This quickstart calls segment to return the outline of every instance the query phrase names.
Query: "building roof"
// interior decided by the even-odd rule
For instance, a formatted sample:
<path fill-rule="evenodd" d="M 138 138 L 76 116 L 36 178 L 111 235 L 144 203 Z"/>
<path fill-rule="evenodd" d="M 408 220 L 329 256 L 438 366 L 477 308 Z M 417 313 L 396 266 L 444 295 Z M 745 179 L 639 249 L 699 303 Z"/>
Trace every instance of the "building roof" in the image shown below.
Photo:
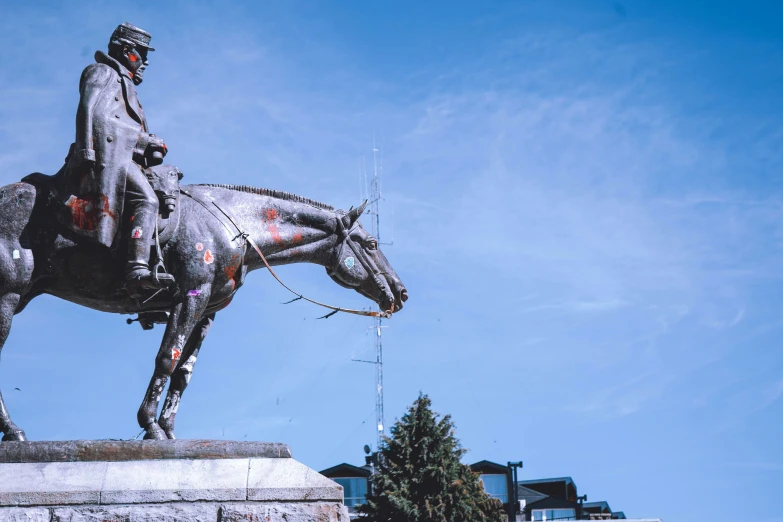
<path fill-rule="evenodd" d="M 615 519 L 626 519 L 624 512 L 620 511 L 616 511 L 618 512 L 612 512 L 612 518 Z"/>
<path fill-rule="evenodd" d="M 525 500 L 527 504 L 531 504 L 547 497 L 547 495 L 531 489 L 519 485 L 517 486 L 518 492 L 518 500 Z"/>
<path fill-rule="evenodd" d="M 589 513 L 612 513 L 611 509 L 606 501 L 599 501 L 595 502 L 585 502 L 583 505 L 583 510 Z"/>
<path fill-rule="evenodd" d="M 319 472 L 321 474 L 329 478 L 352 477 L 368 477 L 372 474 L 368 466 L 361 467 L 357 467 L 346 463 L 342 463 Z"/>
<path fill-rule="evenodd" d="M 518 484 L 550 496 L 554 496 L 574 502 L 576 502 L 578 494 L 576 485 L 571 477 L 556 477 L 554 478 L 548 478 L 518 481 Z"/>
<path fill-rule="evenodd" d="M 547 496 L 535 501 L 526 503 L 526 509 L 532 511 L 532 510 L 547 509 L 558 509 L 571 508 L 578 512 L 578 505 L 576 502 L 572 502 L 566 499 L 552 496 Z"/>
<path fill-rule="evenodd" d="M 518 484 L 527 485 L 546 483 L 564 482 L 565 483 L 575 483 L 571 477 L 558 477 L 556 478 L 534 479 L 530 480 L 526 480 L 518 481 Z"/>
<path fill-rule="evenodd" d="M 500 474 L 507 474 L 508 468 L 500 464 L 486 460 L 483 460 L 472 464 L 469 466 L 472 471 L 481 473 Z"/>

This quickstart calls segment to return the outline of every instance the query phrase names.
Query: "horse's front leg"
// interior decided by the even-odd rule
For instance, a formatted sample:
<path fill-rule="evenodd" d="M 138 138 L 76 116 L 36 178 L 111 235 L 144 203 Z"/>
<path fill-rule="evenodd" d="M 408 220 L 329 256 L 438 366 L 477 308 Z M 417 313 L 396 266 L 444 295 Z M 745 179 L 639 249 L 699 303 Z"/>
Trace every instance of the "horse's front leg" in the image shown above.
<path fill-rule="evenodd" d="M 137 418 L 140 426 L 146 431 L 144 439 L 167 439 L 166 434 L 156 421 L 156 415 L 162 392 L 169 377 L 173 372 L 185 350 L 186 342 L 191 336 L 195 327 L 199 322 L 208 300 L 208 293 L 204 292 L 200 296 L 184 297 L 185 301 L 177 304 L 172 309 L 159 351 L 156 358 L 155 369 L 144 399 L 138 412 Z"/>
<path fill-rule="evenodd" d="M 174 428 L 175 420 L 182 394 L 189 383 L 200 348 L 213 322 L 215 314 L 213 313 L 202 318 L 191 334 L 180 361 L 171 377 L 171 381 L 158 423 L 165 433 L 168 439 L 175 439 Z"/>

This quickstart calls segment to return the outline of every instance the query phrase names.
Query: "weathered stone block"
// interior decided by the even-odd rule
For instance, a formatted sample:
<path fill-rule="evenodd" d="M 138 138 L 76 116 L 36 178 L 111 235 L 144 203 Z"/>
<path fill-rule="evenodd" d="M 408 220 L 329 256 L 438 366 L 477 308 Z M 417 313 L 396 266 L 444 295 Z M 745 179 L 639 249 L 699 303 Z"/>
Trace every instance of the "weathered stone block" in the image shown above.
<path fill-rule="evenodd" d="M 219 505 L 212 503 L 183 503 L 151 505 L 150 504 L 98 506 L 64 507 L 53 508 L 52 522 L 217 522 Z"/>
<path fill-rule="evenodd" d="M 102 486 L 100 504 L 116 504 L 185 501 L 220 501 L 245 500 L 248 468 L 249 464 L 248 459 L 226 459 L 222 460 L 171 460 L 116 462 L 108 463 L 105 480 Z M 267 459 L 282 462 L 292 461 L 292 459 Z"/>
<path fill-rule="evenodd" d="M 242 504 L 224 504 L 220 509 L 218 522 L 349 522 L 349 514 L 347 508 L 339 502 L 287 503 L 259 502 L 249 502 Z"/>
<path fill-rule="evenodd" d="M 62 463 L 50 463 L 0 464 L 0 506 L 34 506 L 84 504 L 100 504 L 100 492 L 108 464 L 104 462 L 64 462 Z"/>
<path fill-rule="evenodd" d="M 303 501 L 308 500 L 343 501 L 343 488 L 333 481 L 323 476 L 293 459 L 251 459 L 247 485 L 247 499 L 254 501 Z"/>
<path fill-rule="evenodd" d="M 49 508 L 11 507 L 13 508 L 0 508 L 0 522 L 50 522 L 51 517 Z"/>

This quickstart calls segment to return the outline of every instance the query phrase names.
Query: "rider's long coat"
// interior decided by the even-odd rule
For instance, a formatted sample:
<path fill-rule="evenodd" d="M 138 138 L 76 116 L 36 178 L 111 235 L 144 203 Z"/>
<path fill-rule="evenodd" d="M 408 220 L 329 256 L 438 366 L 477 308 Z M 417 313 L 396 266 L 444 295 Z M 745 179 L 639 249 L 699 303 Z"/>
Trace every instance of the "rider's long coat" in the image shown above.
<path fill-rule="evenodd" d="M 111 247 L 119 230 L 122 213 L 127 172 L 129 168 L 137 168 L 132 162 L 133 151 L 142 133 L 147 133 L 147 126 L 141 105 L 138 100 L 130 72 L 118 62 L 99 50 L 95 55 L 96 63 L 85 68 L 80 79 L 80 99 L 76 120 L 76 139 L 66 169 L 66 185 L 70 197 L 65 204 L 70 208 L 71 220 L 70 227 L 75 231 L 92 238 L 102 244 Z M 93 171 L 84 168 L 84 160 L 94 160 Z"/>

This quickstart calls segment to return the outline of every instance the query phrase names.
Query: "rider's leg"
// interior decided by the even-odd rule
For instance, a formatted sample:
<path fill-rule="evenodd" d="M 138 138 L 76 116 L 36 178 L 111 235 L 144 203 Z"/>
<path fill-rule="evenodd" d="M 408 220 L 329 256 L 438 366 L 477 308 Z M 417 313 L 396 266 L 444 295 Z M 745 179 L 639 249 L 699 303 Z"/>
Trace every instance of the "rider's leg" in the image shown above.
<path fill-rule="evenodd" d="M 147 288 L 158 288 L 149 267 L 150 247 L 158 212 L 158 199 L 147 179 L 136 163 L 131 163 L 126 180 L 126 214 L 130 222 L 127 234 L 128 254 L 126 268 L 126 281 L 138 283 Z M 173 277 L 166 274 L 160 274 L 160 280 L 173 281 Z"/>

